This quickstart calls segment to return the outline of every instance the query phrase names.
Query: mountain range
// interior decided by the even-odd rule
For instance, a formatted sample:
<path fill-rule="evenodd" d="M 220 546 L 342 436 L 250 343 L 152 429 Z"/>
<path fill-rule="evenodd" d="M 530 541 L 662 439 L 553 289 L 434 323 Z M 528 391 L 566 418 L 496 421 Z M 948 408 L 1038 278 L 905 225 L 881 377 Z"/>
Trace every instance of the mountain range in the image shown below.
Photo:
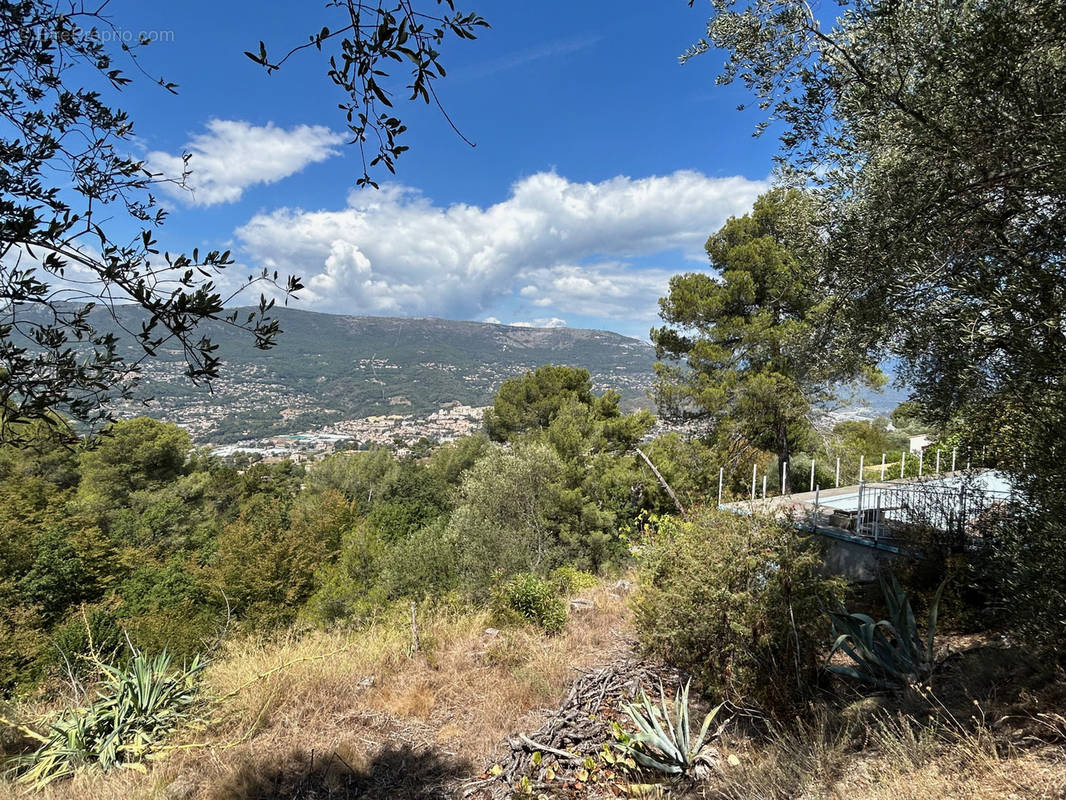
<path fill-rule="evenodd" d="M 223 443 L 313 429 L 342 419 L 391 414 L 425 415 L 450 403 L 487 406 L 502 381 L 548 363 L 587 368 L 597 392 L 619 390 L 624 408 L 652 407 L 647 392 L 651 385 L 654 350 L 649 344 L 611 332 L 570 328 L 535 328 L 428 318 L 400 318 L 334 315 L 284 308 L 276 310 L 283 332 L 272 350 L 256 350 L 249 335 L 217 322 L 202 327 L 218 346 L 223 363 L 221 376 L 209 389 L 192 385 L 182 374 L 182 352 L 160 347 L 158 358 L 146 360 L 138 397 L 142 402 L 117 404 L 116 409 L 122 416 L 141 413 L 183 425 L 201 442 Z M 132 330 L 144 312 L 131 306 L 118 308 L 120 319 Z M 128 356 L 138 356 L 136 345 L 127 341 Z"/>

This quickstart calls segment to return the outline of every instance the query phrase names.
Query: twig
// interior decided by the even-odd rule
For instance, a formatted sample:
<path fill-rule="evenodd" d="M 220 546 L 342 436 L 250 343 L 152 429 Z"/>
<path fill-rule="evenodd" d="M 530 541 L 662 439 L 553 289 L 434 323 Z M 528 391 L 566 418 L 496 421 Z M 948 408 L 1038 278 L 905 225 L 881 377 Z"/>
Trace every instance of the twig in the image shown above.
<path fill-rule="evenodd" d="M 567 751 L 558 749 L 538 743 L 523 734 L 519 733 L 518 737 L 523 743 L 537 751 L 541 751 L 550 753 L 559 757 L 578 762 L 583 762 L 584 760 L 581 756 Z"/>
<path fill-rule="evenodd" d="M 635 448 L 635 452 L 644 460 L 653 472 L 659 482 L 670 496 L 678 510 L 682 518 L 687 521 L 688 519 L 686 512 L 676 495 L 668 483 L 647 455 L 639 448 Z"/>
<path fill-rule="evenodd" d="M 350 650 L 354 645 L 348 645 L 334 651 L 316 656 L 308 656 L 297 658 L 273 668 L 256 676 L 240 686 L 219 698 L 219 702 L 224 701 L 238 694 L 242 691 L 261 680 L 266 678 L 278 672 L 300 663 L 322 660 Z"/>

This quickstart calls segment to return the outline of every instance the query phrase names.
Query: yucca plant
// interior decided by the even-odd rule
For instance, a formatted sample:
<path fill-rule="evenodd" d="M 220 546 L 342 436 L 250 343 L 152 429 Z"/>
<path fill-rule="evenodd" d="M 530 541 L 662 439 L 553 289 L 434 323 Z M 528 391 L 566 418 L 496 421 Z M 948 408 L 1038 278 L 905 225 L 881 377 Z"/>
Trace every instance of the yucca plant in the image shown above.
<path fill-rule="evenodd" d="M 828 658 L 839 652 L 844 652 L 852 659 L 853 665 L 829 665 L 830 671 L 853 678 L 880 689 L 897 689 L 929 680 L 934 664 L 933 646 L 940 600 L 945 584 L 939 586 L 930 608 L 925 634 L 920 633 L 908 596 L 893 575 L 888 580 L 880 579 L 889 618 L 876 621 L 868 615 L 847 612 L 843 607 L 830 614 L 836 638 Z"/>
<path fill-rule="evenodd" d="M 638 734 L 624 738 L 618 747 L 642 766 L 670 775 L 689 774 L 699 763 L 707 742 L 720 734 L 725 724 L 720 725 L 714 735 L 708 738 L 710 727 L 724 704 L 718 705 L 707 714 L 696 738 L 691 736 L 689 702 L 690 681 L 675 694 L 672 706 L 667 702 L 660 682 L 660 703 L 655 707 L 642 688 L 639 704 L 627 703 L 622 709 L 638 729 Z"/>
<path fill-rule="evenodd" d="M 204 664 L 198 657 L 188 666 L 173 667 L 170 655 L 164 652 L 152 657 L 136 654 L 127 666 L 121 668 L 100 663 L 101 679 L 94 699 L 87 707 L 70 710 L 51 723 L 47 739 L 38 750 L 23 758 L 17 765 L 24 769 L 19 778 L 20 782 L 38 789 L 57 779 L 72 776 L 78 767 L 93 764 L 104 770 L 120 767 L 144 768 L 141 763 L 176 726 L 189 719 L 196 700 L 196 683 Z"/>

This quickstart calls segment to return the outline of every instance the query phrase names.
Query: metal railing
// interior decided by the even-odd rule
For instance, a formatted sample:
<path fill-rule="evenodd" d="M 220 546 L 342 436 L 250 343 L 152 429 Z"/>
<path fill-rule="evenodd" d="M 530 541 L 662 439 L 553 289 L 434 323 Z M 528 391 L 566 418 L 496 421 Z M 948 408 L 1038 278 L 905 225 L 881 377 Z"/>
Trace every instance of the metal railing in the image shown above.
<path fill-rule="evenodd" d="M 841 530 L 857 537 L 885 543 L 908 541 L 917 544 L 923 541 L 952 550 L 966 549 L 980 546 L 984 529 L 1014 515 L 1017 507 L 1012 494 L 986 488 L 974 476 L 960 475 L 947 482 L 936 481 L 907 484 L 860 483 L 854 503 L 849 499 L 848 508 L 834 508 L 830 498 L 824 506 L 817 498 L 810 515 L 810 526 Z"/>

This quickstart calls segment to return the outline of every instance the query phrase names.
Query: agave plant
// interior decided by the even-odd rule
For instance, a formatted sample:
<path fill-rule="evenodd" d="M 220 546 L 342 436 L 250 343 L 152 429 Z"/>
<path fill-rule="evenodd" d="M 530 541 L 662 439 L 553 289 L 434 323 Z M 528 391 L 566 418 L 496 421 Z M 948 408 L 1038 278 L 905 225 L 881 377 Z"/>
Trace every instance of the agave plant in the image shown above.
<path fill-rule="evenodd" d="M 660 703 L 656 707 L 642 689 L 639 704 L 628 703 L 622 708 L 640 732 L 624 739 L 619 746 L 625 754 L 642 766 L 670 775 L 686 775 L 698 765 L 709 738 L 708 733 L 723 704 L 718 705 L 707 714 L 696 738 L 691 737 L 689 700 L 690 680 L 675 695 L 672 707 L 667 702 L 660 682 Z M 711 738 L 718 736 L 724 727 L 723 723 Z"/>
<path fill-rule="evenodd" d="M 940 600 L 945 583 L 938 588 L 931 606 L 924 637 L 919 631 L 909 598 L 893 575 L 888 580 L 880 579 L 889 618 L 876 621 L 868 615 L 848 612 L 843 608 L 830 614 L 836 636 L 829 658 L 839 651 L 847 653 L 854 665 L 831 665 L 827 669 L 881 689 L 896 689 L 928 680 L 934 665 L 933 645 Z"/>
<path fill-rule="evenodd" d="M 196 698 L 196 682 L 204 663 L 197 658 L 188 666 L 172 669 L 171 658 L 165 651 L 153 657 L 136 654 L 125 668 L 98 663 L 102 674 L 95 698 L 87 707 L 70 710 L 51 724 L 48 738 L 39 749 L 21 760 L 25 769 L 18 780 L 38 789 L 57 779 L 72 776 L 81 765 L 95 764 L 104 770 L 120 767 L 141 767 L 140 762 L 179 724 L 188 719 Z"/>

